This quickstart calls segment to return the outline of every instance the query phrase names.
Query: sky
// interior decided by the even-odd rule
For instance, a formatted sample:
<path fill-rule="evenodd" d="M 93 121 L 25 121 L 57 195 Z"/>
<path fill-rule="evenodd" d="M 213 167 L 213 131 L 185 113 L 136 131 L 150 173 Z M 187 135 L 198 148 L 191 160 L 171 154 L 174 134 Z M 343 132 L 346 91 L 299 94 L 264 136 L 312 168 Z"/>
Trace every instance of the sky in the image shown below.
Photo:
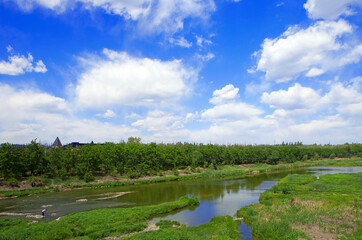
<path fill-rule="evenodd" d="M 140 137 L 143 143 L 155 142 L 162 143 L 190 142 L 220 144 L 275 144 L 298 141 L 307 144 L 362 143 L 362 0 L 107 0 L 0 0 L 0 143 L 7 142 L 20 144 L 27 143 L 34 139 L 50 145 L 58 135 L 63 144 L 71 142 L 119 142 L 130 137 Z"/>

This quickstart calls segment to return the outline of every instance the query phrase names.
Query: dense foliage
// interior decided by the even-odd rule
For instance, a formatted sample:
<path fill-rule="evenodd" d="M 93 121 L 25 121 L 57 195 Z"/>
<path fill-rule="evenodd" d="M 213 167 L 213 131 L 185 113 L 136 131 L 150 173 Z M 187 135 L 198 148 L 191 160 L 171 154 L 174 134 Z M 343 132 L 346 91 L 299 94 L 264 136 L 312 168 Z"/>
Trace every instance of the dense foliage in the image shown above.
<path fill-rule="evenodd" d="M 162 171 L 189 167 L 193 169 L 200 167 L 216 167 L 222 165 L 250 164 L 261 163 L 276 164 L 283 161 L 289 163 L 311 159 L 362 156 L 362 144 L 326 145 L 304 145 L 300 143 L 275 145 L 224 145 L 180 143 L 172 144 L 161 144 L 151 143 L 142 145 L 138 139 L 130 138 L 128 142 L 97 144 L 92 144 L 75 147 L 68 146 L 64 148 L 49 148 L 41 145 L 35 141 L 25 146 L 18 146 L 7 143 L 1 144 L 0 151 L 0 177 L 8 179 L 43 175 L 55 177 L 79 176 L 91 182 L 93 174 L 119 174 L 126 175 L 131 178 L 148 175 L 155 175 Z"/>

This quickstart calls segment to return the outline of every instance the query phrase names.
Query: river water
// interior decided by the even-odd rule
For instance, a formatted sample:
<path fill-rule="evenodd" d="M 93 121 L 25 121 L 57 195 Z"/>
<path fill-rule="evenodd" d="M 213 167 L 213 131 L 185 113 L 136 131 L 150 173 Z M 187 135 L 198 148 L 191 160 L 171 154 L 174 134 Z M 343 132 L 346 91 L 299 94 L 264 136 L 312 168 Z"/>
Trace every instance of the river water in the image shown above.
<path fill-rule="evenodd" d="M 95 189 L 85 189 L 54 193 L 48 193 L 31 196 L 0 200 L 0 217 L 9 216 L 13 215 L 19 217 L 37 218 L 41 221 L 53 220 L 57 218 L 71 213 L 109 207 L 127 207 L 157 204 L 174 201 L 185 195 L 193 195 L 198 197 L 200 201 L 200 205 L 175 212 L 166 216 L 159 217 L 151 220 L 155 222 L 161 219 L 176 220 L 189 226 L 195 226 L 209 222 L 212 217 L 220 215 L 229 215 L 233 216 L 241 207 L 258 202 L 260 194 L 274 185 L 282 178 L 291 173 L 308 174 L 319 176 L 324 174 L 347 173 L 353 173 L 362 172 L 362 167 L 309 167 L 300 169 L 268 173 L 234 179 L 222 180 L 203 180 L 172 182 L 142 185 L 107 188 Z M 252 239 L 250 229 L 243 222 L 239 228 L 244 239 Z M 41 210 L 47 208 L 45 218 L 41 218 Z"/>

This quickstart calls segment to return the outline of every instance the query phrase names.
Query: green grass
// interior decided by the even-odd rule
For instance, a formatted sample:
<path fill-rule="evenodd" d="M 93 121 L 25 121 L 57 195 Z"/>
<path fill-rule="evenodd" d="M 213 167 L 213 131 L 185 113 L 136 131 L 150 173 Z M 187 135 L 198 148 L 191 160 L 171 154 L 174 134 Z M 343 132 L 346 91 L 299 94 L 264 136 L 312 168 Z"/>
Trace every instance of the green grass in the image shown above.
<path fill-rule="evenodd" d="M 193 205 L 200 203 L 196 197 L 189 198 L 185 196 L 175 202 L 152 206 L 148 206 L 128 208 L 108 208 L 78 213 L 74 213 L 61 218 L 59 221 L 53 221 L 28 224 L 23 220 L 2 220 L 0 223 L 5 226 L 0 228 L 0 239 L 35 239 L 39 240 L 44 239 L 48 240 L 57 239 L 97 239 L 112 236 L 117 236 L 140 231 L 147 227 L 147 221 L 152 218 L 160 214 L 168 213 L 178 209 Z"/>
<path fill-rule="evenodd" d="M 362 196 L 362 173 L 344 174 L 326 175 L 320 176 L 320 179 L 309 175 L 304 175 L 292 174 L 281 180 L 278 184 L 261 194 L 259 199 L 260 203 L 241 208 L 237 213 L 237 217 L 243 217 L 244 221 L 251 226 L 253 234 L 262 239 L 310 239 L 318 235 L 320 239 L 362 239 L 362 220 L 361 216 Z"/>
<path fill-rule="evenodd" d="M 209 223 L 194 227 L 186 227 L 182 226 L 179 228 L 166 228 L 154 231 L 143 232 L 123 239 L 128 240 L 142 240 L 146 239 L 151 240 L 168 240 L 195 239 L 199 240 L 208 239 L 230 240 L 235 239 L 239 239 L 241 238 L 238 232 L 238 226 L 240 225 L 240 221 L 235 221 L 229 216 L 218 216 L 211 219 Z"/>
<path fill-rule="evenodd" d="M 21 196 L 52 191 L 53 191 L 62 187 L 73 189 L 74 188 L 90 188 L 109 187 L 124 186 L 140 184 L 147 184 L 163 182 L 180 181 L 184 180 L 197 179 L 222 178 L 229 177 L 239 177 L 250 174 L 256 171 L 261 173 L 273 171 L 279 171 L 302 167 L 315 166 L 362 166 L 362 158 L 356 158 L 352 159 L 335 159 L 319 160 L 291 163 L 275 165 L 261 164 L 254 164 L 250 165 L 246 168 L 241 166 L 220 166 L 218 170 L 210 169 L 203 169 L 199 174 L 172 176 L 163 176 L 155 178 L 126 180 L 120 181 L 111 181 L 100 183 L 91 182 L 87 183 L 74 177 L 63 181 L 57 178 L 52 181 L 54 183 L 48 188 L 34 188 L 26 190 L 18 190 L 0 191 L 0 195 L 6 197 L 17 196 Z M 74 183 L 74 179 L 78 180 Z"/>

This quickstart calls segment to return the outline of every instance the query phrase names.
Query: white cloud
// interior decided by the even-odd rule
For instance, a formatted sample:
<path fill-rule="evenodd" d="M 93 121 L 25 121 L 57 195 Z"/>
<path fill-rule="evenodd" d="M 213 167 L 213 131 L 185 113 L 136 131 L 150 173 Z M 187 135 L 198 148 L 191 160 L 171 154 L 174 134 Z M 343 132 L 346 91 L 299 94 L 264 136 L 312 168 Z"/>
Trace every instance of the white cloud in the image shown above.
<path fill-rule="evenodd" d="M 100 113 L 95 115 L 102 118 L 113 118 L 117 116 L 117 114 L 111 110 L 109 108 L 105 113 Z"/>
<path fill-rule="evenodd" d="M 301 29 L 297 26 L 290 27 L 279 37 L 275 39 L 265 39 L 261 49 L 258 54 L 260 58 L 259 59 L 255 70 L 266 72 L 265 76 L 267 80 L 272 80 L 278 82 L 286 82 L 298 76 L 303 72 L 308 77 L 312 77 L 320 75 L 327 71 L 335 69 L 337 67 L 341 67 L 347 64 L 356 63 L 362 58 L 362 45 L 350 45 L 346 42 L 342 42 L 341 37 L 353 32 L 352 26 L 342 19 L 338 21 L 321 21 L 314 24 L 306 29 Z"/>
<path fill-rule="evenodd" d="M 154 111 L 150 111 L 146 117 L 146 118 L 135 121 L 137 122 L 132 123 L 132 126 L 136 127 L 140 127 L 148 130 L 149 131 L 163 131 L 172 127 L 176 123 L 174 122 L 179 122 L 180 118 L 173 115 L 173 114 L 158 110 L 152 110 Z"/>
<path fill-rule="evenodd" d="M 323 101 L 327 103 L 334 103 L 343 104 L 358 103 L 362 102 L 362 94 L 358 92 L 359 91 L 352 86 L 349 86 L 345 87 L 340 83 L 336 83 L 331 86 L 331 88 L 330 92 L 326 94 L 323 98 Z"/>
<path fill-rule="evenodd" d="M 42 61 L 43 60 L 40 60 L 34 64 L 33 62 L 34 60 L 33 56 L 29 53 L 28 54 L 27 58 L 23 55 L 11 55 L 8 57 L 8 61 L 3 61 L 5 60 L 0 61 L 0 74 L 11 75 L 15 76 L 16 75 L 24 74 L 26 72 L 39 72 L 44 73 L 47 71 L 46 67 Z M 14 51 L 10 45 L 7 48 L 8 53 Z"/>
<path fill-rule="evenodd" d="M 71 9 L 78 3 L 82 3 L 83 7 L 90 10 L 94 8 L 102 8 L 108 13 L 122 16 L 128 20 L 139 21 L 140 27 L 146 31 L 159 32 L 165 31 L 173 33 L 183 29 L 184 20 L 188 18 L 192 18 L 207 19 L 210 13 L 214 12 L 216 8 L 213 0 L 139 0 L 55 0 L 34 0 L 30 1 L 26 0 L 13 0 L 23 9 L 29 11 L 36 6 L 46 7 L 59 13 L 64 12 L 67 8 Z"/>
<path fill-rule="evenodd" d="M 18 90 L 13 88 L 8 85 L 0 83 L 0 111 L 1 113 L 0 118 L 2 121 L 2 127 L 6 127 L 4 125 L 6 122 L 6 126 L 12 126 L 14 121 L 19 120 L 26 119 L 30 121 L 45 112 L 49 114 L 60 113 L 67 111 L 67 105 L 65 100 L 61 98 L 55 97 L 48 94 L 37 91 L 29 90 Z"/>
<path fill-rule="evenodd" d="M 201 114 L 202 119 L 208 121 L 233 121 L 243 119 L 243 120 L 248 119 L 250 119 L 263 113 L 263 111 L 254 107 L 254 106 L 248 104 L 243 102 L 230 102 L 232 103 L 227 103 L 219 105 L 217 105 L 210 109 L 205 110 Z"/>
<path fill-rule="evenodd" d="M 232 101 L 238 98 L 239 98 L 239 96 L 238 91 L 239 93 L 239 88 L 235 88 L 232 84 L 229 84 L 219 90 L 215 90 L 213 93 L 213 97 L 209 100 L 210 103 L 215 104 L 222 104 L 227 102 Z"/>
<path fill-rule="evenodd" d="M 355 14 L 356 10 L 356 6 L 362 7 L 362 1 L 360 0 L 309 0 L 304 4 L 304 8 L 307 10 L 309 18 L 314 19 L 336 19 L 342 15 L 347 16 L 354 14 Z"/>
<path fill-rule="evenodd" d="M 9 45 L 6 47 L 7 51 L 8 52 L 12 52 L 13 50 L 12 46 L 10 45 Z"/>
<path fill-rule="evenodd" d="M 195 56 L 199 59 L 205 62 L 206 62 L 214 58 L 215 56 L 214 54 L 209 52 L 208 54 L 204 55 L 203 55 L 196 53 Z"/>
<path fill-rule="evenodd" d="M 181 47 L 190 48 L 192 45 L 192 43 L 187 41 L 184 37 L 179 37 L 181 38 L 176 39 L 178 38 L 170 38 L 169 41 L 170 43 Z"/>
<path fill-rule="evenodd" d="M 31 140 L 37 138 L 42 141 L 53 141 L 57 135 L 60 137 L 63 143 L 74 141 L 78 141 L 89 142 L 93 140 L 97 142 L 112 141 L 119 141 L 122 139 L 126 139 L 130 136 L 135 136 L 139 135 L 139 130 L 122 125 L 118 126 L 94 120 L 90 120 L 74 117 L 74 113 L 69 112 L 69 104 L 65 99 L 53 96 L 47 93 L 41 92 L 37 90 L 21 89 L 16 89 L 5 84 L 0 84 L 0 121 L 0 142 L 27 143 Z"/>
<path fill-rule="evenodd" d="M 203 47 L 205 45 L 203 44 L 211 45 L 212 43 L 212 41 L 208 39 L 206 39 L 201 36 L 196 36 L 196 40 L 197 44 L 199 47 Z M 213 36 L 212 34 L 211 37 Z"/>
<path fill-rule="evenodd" d="M 269 93 L 264 92 L 261 98 L 261 102 L 264 103 L 269 104 L 271 108 L 277 108 L 289 110 L 300 109 L 304 109 L 314 107 L 320 102 L 321 98 L 318 92 L 311 88 L 306 87 L 302 87 L 300 84 L 296 83 L 293 87 L 289 87 L 287 91 L 285 90 L 280 90 Z"/>
<path fill-rule="evenodd" d="M 134 127 L 136 127 L 146 131 L 141 138 L 147 141 L 166 142 L 176 142 L 181 140 L 185 141 L 189 140 L 190 131 L 184 128 L 183 119 L 179 116 L 173 114 L 173 113 L 157 110 L 152 111 L 148 112 L 146 117 L 137 121 L 131 124 Z"/>
<path fill-rule="evenodd" d="M 191 91 L 190 85 L 197 79 L 197 73 L 195 70 L 185 67 L 180 60 L 166 61 L 155 59 L 133 57 L 123 52 L 117 52 L 106 49 L 103 52 L 106 58 L 102 59 L 97 58 L 85 60 L 90 66 L 79 78 L 75 93 L 78 104 L 83 107 L 103 107 L 113 105 L 135 105 L 170 104 L 174 103 Z"/>
<path fill-rule="evenodd" d="M 343 119 L 338 115 L 334 115 L 336 116 L 328 116 L 323 119 L 319 120 L 313 120 L 307 123 L 298 124 L 291 126 L 291 130 L 297 134 L 298 135 L 304 135 L 308 136 L 312 135 L 316 136 L 321 133 L 325 133 L 322 135 L 326 135 L 326 131 L 334 132 L 335 129 L 340 130 L 349 125 L 347 121 Z M 329 134 L 335 137 L 339 135 L 331 134 Z"/>
<path fill-rule="evenodd" d="M 350 104 L 346 104 L 338 107 L 338 111 L 341 115 L 342 116 L 351 117 L 354 119 L 361 119 L 362 117 L 362 101 L 359 102 Z M 362 120 L 359 120 L 359 122 L 362 122 Z"/>
<path fill-rule="evenodd" d="M 198 118 L 199 114 L 200 113 L 197 112 L 193 113 L 187 113 L 184 121 L 186 123 L 196 120 Z"/>

